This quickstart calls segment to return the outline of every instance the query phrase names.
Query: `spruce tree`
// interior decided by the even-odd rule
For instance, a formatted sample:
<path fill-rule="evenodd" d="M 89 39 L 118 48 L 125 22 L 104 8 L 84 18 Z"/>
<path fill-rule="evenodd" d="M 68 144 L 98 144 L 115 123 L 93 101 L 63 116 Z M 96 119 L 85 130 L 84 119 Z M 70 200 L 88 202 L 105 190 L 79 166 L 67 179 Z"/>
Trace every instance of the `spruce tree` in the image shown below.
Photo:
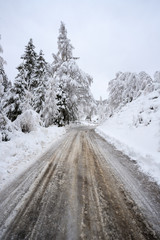
<path fill-rule="evenodd" d="M 43 56 L 44 56 L 43 51 L 41 50 L 38 57 L 37 58 L 35 70 L 35 74 L 34 77 L 36 84 L 36 86 L 34 90 L 34 97 L 33 106 L 34 110 L 38 113 L 42 113 L 44 105 L 45 99 L 46 89 L 47 91 L 48 85 L 48 80 L 49 76 L 48 65 Z"/>
<path fill-rule="evenodd" d="M 72 58 L 73 57 L 72 53 L 73 47 L 70 42 L 70 41 L 67 37 L 67 31 L 64 23 L 62 22 L 61 21 L 60 30 L 59 28 L 58 44 L 58 57 L 59 55 L 62 61 L 63 62 L 64 62 Z"/>
<path fill-rule="evenodd" d="M 31 92 L 33 92 L 33 90 L 36 86 L 37 88 L 37 80 L 36 82 L 34 77 L 35 73 L 35 70 L 37 58 L 37 55 L 34 49 L 35 49 L 35 46 L 33 45 L 33 41 L 31 38 L 26 47 L 25 46 L 25 51 L 24 55 L 21 56 L 21 59 L 24 61 L 17 67 L 18 73 L 15 79 L 22 80 L 23 80 L 23 82 L 25 89 Z"/>
<path fill-rule="evenodd" d="M 57 83 L 57 97 L 56 95 L 57 101 L 58 113 L 56 123 L 60 126 L 67 124 L 71 121 L 74 121 L 79 118 L 79 112 L 84 110 L 84 105 L 91 103 L 93 99 L 92 95 L 89 88 L 92 81 L 92 78 L 87 74 L 80 70 L 75 60 L 78 58 L 73 57 L 73 52 L 72 54 L 73 47 L 70 42 L 70 41 L 67 37 L 67 31 L 63 22 L 62 22 L 59 30 L 58 43 L 58 51 L 57 55 L 53 54 L 54 60 L 52 67 L 53 71 L 53 75 Z"/>
<path fill-rule="evenodd" d="M 35 85 L 35 80 L 34 78 L 37 55 L 34 49 L 36 49 L 31 38 L 28 44 L 25 48 L 25 52 L 21 58 L 23 61 L 17 68 L 18 72 L 13 86 L 10 91 L 10 94 L 7 96 L 5 104 L 5 111 L 7 115 L 8 118 L 12 121 L 14 121 L 17 117 L 19 115 L 26 110 L 32 108 L 33 102 L 33 100 L 34 88 L 37 87 L 37 82 Z"/>
<path fill-rule="evenodd" d="M 2 84 L 4 88 L 4 92 L 7 92 L 11 86 L 11 82 L 9 81 L 4 69 L 4 64 L 6 64 L 6 61 L 2 58 L 4 57 L 0 56 L 0 75 L 2 79 L 1 78 L 2 83 L 0 84 Z M 3 52 L 2 46 L 0 44 L 0 54 L 4 53 Z M 0 34 L 0 38 L 1 40 L 1 36 Z"/>
<path fill-rule="evenodd" d="M 11 130 L 9 123 L 9 120 L 6 115 L 4 109 L 4 105 L 5 99 L 7 95 L 7 92 L 9 88 L 9 84 L 10 85 L 4 70 L 4 66 L 5 62 L 2 56 L 0 56 L 0 141 L 8 141 L 10 139 L 9 134 L 9 133 Z M 3 50 L 0 44 L 0 54 L 1 52 L 2 54 Z"/>
<path fill-rule="evenodd" d="M 56 91 L 56 85 L 53 79 L 52 77 L 48 83 L 48 90 L 46 92 L 45 99 L 45 103 L 43 107 L 42 116 L 42 118 L 44 122 L 45 127 L 49 127 L 47 126 L 54 124 L 57 118 L 57 108 Z"/>

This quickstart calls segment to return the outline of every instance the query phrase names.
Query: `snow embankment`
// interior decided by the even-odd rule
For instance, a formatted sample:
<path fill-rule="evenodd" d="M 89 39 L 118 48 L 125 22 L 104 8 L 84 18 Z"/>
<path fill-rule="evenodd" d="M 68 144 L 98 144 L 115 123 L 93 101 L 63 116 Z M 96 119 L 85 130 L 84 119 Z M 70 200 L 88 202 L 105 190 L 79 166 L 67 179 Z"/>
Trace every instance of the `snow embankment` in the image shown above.
<path fill-rule="evenodd" d="M 160 96 L 157 92 L 153 92 L 145 96 L 142 96 L 133 101 L 134 102 L 129 103 L 111 117 L 107 119 L 104 123 L 96 128 L 97 133 L 98 133 L 111 143 L 118 149 L 122 151 L 126 154 L 132 159 L 136 160 L 142 171 L 146 173 L 150 176 L 160 184 Z"/>
<path fill-rule="evenodd" d="M 46 150 L 53 142 L 58 140 L 65 132 L 65 128 L 59 128 L 56 126 L 51 126 L 47 128 L 41 127 L 40 126 L 35 129 L 37 130 L 32 131 L 29 133 L 25 133 L 18 131 L 16 132 L 14 136 L 12 136 L 11 140 L 7 142 L 0 142 L 0 190 L 7 184 L 10 182 L 31 165 L 42 153 L 46 151 Z"/>

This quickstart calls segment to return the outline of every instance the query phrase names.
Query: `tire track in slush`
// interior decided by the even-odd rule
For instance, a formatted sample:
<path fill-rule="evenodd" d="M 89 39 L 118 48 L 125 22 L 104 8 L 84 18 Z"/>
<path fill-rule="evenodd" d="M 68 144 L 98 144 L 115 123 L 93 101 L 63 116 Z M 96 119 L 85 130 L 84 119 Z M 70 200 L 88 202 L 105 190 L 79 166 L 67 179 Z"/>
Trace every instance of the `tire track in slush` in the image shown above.
<path fill-rule="evenodd" d="M 37 161 L 37 162 L 27 169 L 27 171 L 22 173 L 17 179 L 4 189 L 3 190 L 0 195 L 0 237 L 3 231 L 4 230 L 2 229 L 7 227 L 4 225 L 8 224 L 15 215 L 17 211 L 23 203 L 24 202 L 24 198 L 26 198 L 26 195 L 29 195 L 31 191 L 30 187 L 36 185 L 37 179 L 41 179 L 41 175 L 44 173 L 44 169 L 46 169 L 48 163 L 53 155 L 54 152 L 59 143 L 58 141 L 58 144 L 53 145 L 49 150 L 49 151 L 44 153 Z"/>
<path fill-rule="evenodd" d="M 125 192 L 125 187 L 117 179 L 109 164 L 107 162 L 99 147 L 95 141 L 96 135 L 92 130 L 85 128 L 77 128 L 70 131 L 67 136 L 60 145 L 54 152 L 51 158 L 46 164 L 41 172 L 36 179 L 31 185 L 30 188 L 17 208 L 17 213 L 3 233 L 2 239 L 28 239 L 44 239 L 51 240 L 49 239 L 61 240 L 65 239 L 74 240 L 79 239 L 88 240 L 101 239 L 108 240 L 112 239 L 117 240 L 125 240 L 133 239 L 138 240 L 153 239 L 160 239 L 160 235 L 154 231 L 143 215 L 141 211 L 129 194 Z"/>
<path fill-rule="evenodd" d="M 18 206 L 16 210 L 17 214 L 15 218 L 10 222 L 10 226 L 9 227 L 5 226 L 5 236 L 2 237 L 5 239 L 10 239 L 10 235 L 11 235 L 13 239 L 23 239 L 27 233 L 27 239 L 30 234 L 32 227 L 35 224 L 39 214 L 41 211 L 41 202 L 46 188 L 52 176 L 54 171 L 58 164 L 59 165 L 63 163 L 61 161 L 57 162 L 63 153 L 61 150 L 61 145 L 55 152 L 50 160 L 46 165 L 42 171 L 30 187 L 30 188 L 26 194 L 25 193 L 22 199 L 21 198 L 21 203 L 17 203 L 17 207 Z M 69 148 L 67 146 L 71 144 L 70 141 L 65 141 L 66 142 L 62 142 L 62 144 L 64 152 L 67 152 Z M 3 232 L 3 227 L 4 223 L 1 227 L 1 232 Z M 70 136 L 67 138 L 70 140 Z"/>
<path fill-rule="evenodd" d="M 89 143 L 92 141 L 84 141 L 86 151 L 85 154 L 87 156 L 82 159 L 86 160 L 87 177 L 88 175 L 87 182 L 85 179 L 86 187 L 85 192 L 89 193 L 85 197 L 87 204 L 84 211 L 84 225 L 83 230 L 82 239 L 97 239 L 97 235 L 101 239 L 154 239 L 154 232 L 148 230 L 142 217 L 139 222 L 139 220 L 136 215 L 133 215 L 132 211 L 126 206 L 128 201 L 124 201 L 124 197 L 122 193 L 117 186 L 117 182 L 109 171 L 104 171 L 101 165 L 101 159 L 97 158 L 97 154 L 95 154 L 94 149 Z M 95 206 L 94 212 L 92 210 L 93 206 Z M 96 223 L 94 228 L 94 222 Z M 133 224 L 133 219 L 134 221 L 135 224 Z M 96 219 L 94 219 L 96 215 Z"/>

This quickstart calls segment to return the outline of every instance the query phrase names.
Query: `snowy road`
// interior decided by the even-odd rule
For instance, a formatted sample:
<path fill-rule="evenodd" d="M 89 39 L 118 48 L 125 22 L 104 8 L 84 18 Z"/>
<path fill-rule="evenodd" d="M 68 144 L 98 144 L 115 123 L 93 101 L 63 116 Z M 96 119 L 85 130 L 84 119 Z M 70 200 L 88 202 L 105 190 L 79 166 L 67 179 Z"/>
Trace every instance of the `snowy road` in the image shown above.
<path fill-rule="evenodd" d="M 160 239 L 160 190 L 156 184 L 148 180 L 148 178 L 138 171 L 136 164 L 114 148 L 105 141 L 90 128 L 84 127 L 80 127 L 71 130 L 67 133 L 66 137 L 53 147 L 45 154 L 28 170 L 0 194 L 0 239 L 53 239 L 57 239 L 61 240 L 66 239 L 72 240 L 79 239 L 85 239 L 89 240 L 96 239 L 121 239 L 125 240 L 133 239 L 137 240 L 146 239 Z"/>

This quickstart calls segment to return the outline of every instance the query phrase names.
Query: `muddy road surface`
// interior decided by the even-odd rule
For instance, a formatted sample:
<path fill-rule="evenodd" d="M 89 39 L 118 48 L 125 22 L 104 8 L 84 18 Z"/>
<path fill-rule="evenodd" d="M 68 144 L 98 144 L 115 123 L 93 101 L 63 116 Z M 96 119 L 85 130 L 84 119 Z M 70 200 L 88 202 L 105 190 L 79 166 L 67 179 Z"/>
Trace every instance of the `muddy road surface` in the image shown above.
<path fill-rule="evenodd" d="M 80 128 L 71 129 L 64 138 L 47 152 L 31 167 L 25 172 L 9 186 L 0 193 L 0 239 L 14 239 L 61 240 L 65 239 L 72 240 L 80 239 L 93 240 L 104 239 L 123 240 L 160 239 L 160 190 L 158 186 L 139 171 L 135 162 L 130 160 L 120 152 L 115 149 L 98 135 L 91 128 L 79 127 Z"/>

